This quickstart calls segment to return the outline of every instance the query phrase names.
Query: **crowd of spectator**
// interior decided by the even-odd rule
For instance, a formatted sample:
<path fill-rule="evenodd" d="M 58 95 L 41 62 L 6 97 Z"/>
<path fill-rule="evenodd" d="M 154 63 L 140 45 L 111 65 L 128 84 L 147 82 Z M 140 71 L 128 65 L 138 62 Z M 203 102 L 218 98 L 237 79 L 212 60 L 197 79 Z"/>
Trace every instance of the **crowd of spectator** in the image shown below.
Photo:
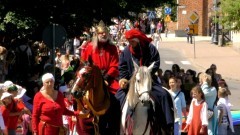
<path fill-rule="evenodd" d="M 197 71 L 190 69 L 185 70 L 180 68 L 178 64 L 173 64 L 172 69 L 168 69 L 163 72 L 161 68 L 157 73 L 159 77 L 159 80 L 162 84 L 165 87 L 169 90 L 173 98 L 175 103 L 178 116 L 175 124 L 175 133 L 188 132 L 188 134 L 194 134 L 192 129 L 193 128 L 198 129 L 194 131 L 198 134 L 202 133 L 214 135 L 228 132 L 225 126 L 228 125 L 233 133 L 234 132 L 231 113 L 230 112 L 231 102 L 230 104 L 228 98 L 231 93 L 229 89 L 226 81 L 222 78 L 221 74 L 217 73 L 217 65 L 213 64 L 204 72 L 197 73 Z M 194 106 L 201 106 L 201 111 L 200 116 L 196 115 L 194 109 L 198 108 Z M 210 111 L 212 117 L 208 119 L 206 118 L 210 115 Z M 197 128 L 200 125 L 196 125 L 199 121 L 201 126 Z M 182 115 L 188 120 L 182 119 Z M 183 127 L 182 122 L 186 122 Z M 185 112 L 189 112 L 188 116 Z M 197 119 L 194 117 L 200 117 Z M 195 127 L 191 127 L 195 125 Z"/>

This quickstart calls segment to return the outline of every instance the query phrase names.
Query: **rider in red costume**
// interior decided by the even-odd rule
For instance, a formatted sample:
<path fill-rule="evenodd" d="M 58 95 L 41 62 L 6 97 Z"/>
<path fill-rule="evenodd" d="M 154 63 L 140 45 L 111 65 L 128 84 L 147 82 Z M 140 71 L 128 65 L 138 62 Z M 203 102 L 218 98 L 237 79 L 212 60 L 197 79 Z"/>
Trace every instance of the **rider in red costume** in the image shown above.
<path fill-rule="evenodd" d="M 91 42 L 88 43 L 84 53 L 82 54 L 81 58 L 86 61 L 87 61 L 90 55 L 92 59 L 95 66 L 96 64 L 100 69 L 102 71 L 103 77 L 107 85 L 108 90 L 110 94 L 110 101 L 111 103 L 110 107 L 105 115 L 100 117 L 100 124 L 99 131 L 100 129 L 100 134 L 119 134 L 119 127 L 118 122 L 120 125 L 120 107 L 117 100 L 116 100 L 115 96 L 114 96 L 119 88 L 119 86 L 117 78 L 119 75 L 118 67 L 119 57 L 117 47 L 111 42 L 109 33 L 107 28 L 103 22 L 104 21 L 100 21 L 98 26 L 96 28 L 96 32 Z M 86 133 L 85 128 L 85 126 L 89 125 L 89 123 L 91 127 L 91 120 L 85 119 L 81 120 L 84 124 L 82 125 L 84 128 L 81 129 L 81 133 Z M 88 130 L 89 128 L 86 127 Z M 113 115 L 110 114 L 115 114 Z"/>

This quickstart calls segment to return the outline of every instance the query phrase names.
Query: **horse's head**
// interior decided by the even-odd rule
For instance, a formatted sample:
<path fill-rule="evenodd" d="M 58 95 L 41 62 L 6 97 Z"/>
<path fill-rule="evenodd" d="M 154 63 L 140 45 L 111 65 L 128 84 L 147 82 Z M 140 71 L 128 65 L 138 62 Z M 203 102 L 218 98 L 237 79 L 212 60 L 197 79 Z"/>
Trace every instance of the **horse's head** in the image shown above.
<path fill-rule="evenodd" d="M 140 66 L 140 67 L 134 62 L 133 62 L 134 64 L 135 72 L 133 76 L 130 81 L 130 87 L 128 95 L 129 105 L 132 106 L 130 105 L 134 106 L 139 100 L 144 104 L 150 101 L 150 96 L 149 94 L 152 88 L 152 81 L 151 72 L 154 65 L 154 63 L 153 63 L 148 67 L 144 66 Z M 132 99 L 132 101 L 129 100 Z"/>
<path fill-rule="evenodd" d="M 71 92 L 75 98 L 81 98 L 85 95 L 86 91 L 87 90 L 88 90 L 92 82 L 91 79 L 92 79 L 93 65 L 94 64 L 87 62 L 82 63 L 84 64 L 82 68 L 77 72 L 77 76 L 73 86 L 71 90 Z"/>
<path fill-rule="evenodd" d="M 71 92 L 78 103 L 78 110 L 81 110 L 82 112 L 86 112 L 86 110 L 90 111 L 95 115 L 104 115 L 107 110 L 110 104 L 109 96 L 105 87 L 103 78 L 101 70 L 97 66 L 92 63 L 92 61 L 88 61 L 83 64 L 83 65 L 81 69 L 77 72 L 77 76 L 73 85 Z"/>
<path fill-rule="evenodd" d="M 136 79 L 135 84 L 135 91 L 137 95 L 142 102 L 149 101 L 149 92 L 151 89 L 151 78 L 148 77 L 148 71 L 147 67 L 140 67 L 137 72 L 135 78 Z"/>

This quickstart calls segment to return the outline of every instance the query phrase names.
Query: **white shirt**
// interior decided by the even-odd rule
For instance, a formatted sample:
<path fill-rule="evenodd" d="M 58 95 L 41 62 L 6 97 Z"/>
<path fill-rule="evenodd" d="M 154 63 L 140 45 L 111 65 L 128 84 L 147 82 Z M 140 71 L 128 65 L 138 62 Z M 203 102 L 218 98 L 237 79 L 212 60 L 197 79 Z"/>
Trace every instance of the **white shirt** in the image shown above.
<path fill-rule="evenodd" d="M 55 64 L 56 62 L 55 66 L 59 68 L 61 68 L 61 62 L 62 62 L 60 58 L 61 57 L 55 57 Z"/>
<path fill-rule="evenodd" d="M 76 38 L 74 38 L 74 43 L 72 44 L 76 47 L 78 47 L 80 44 L 80 40 Z"/>
<path fill-rule="evenodd" d="M 218 109 L 223 109 L 223 116 L 227 116 L 224 118 L 228 118 L 228 121 L 227 119 L 223 120 L 225 119 L 222 120 L 225 121 L 229 122 L 229 126 L 232 132 L 234 132 L 234 129 L 232 117 L 230 109 L 228 105 L 228 101 L 224 98 L 219 98 L 218 103 L 217 101 L 217 105 Z"/>

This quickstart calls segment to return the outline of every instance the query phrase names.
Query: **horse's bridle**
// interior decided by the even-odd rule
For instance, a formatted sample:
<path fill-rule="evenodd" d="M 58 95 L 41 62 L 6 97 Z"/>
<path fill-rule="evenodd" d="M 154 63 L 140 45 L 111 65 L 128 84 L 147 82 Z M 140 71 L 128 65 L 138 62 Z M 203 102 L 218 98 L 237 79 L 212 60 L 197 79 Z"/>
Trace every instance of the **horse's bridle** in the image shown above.
<path fill-rule="evenodd" d="M 74 98 L 83 98 L 81 97 L 85 96 L 86 92 L 88 91 L 88 87 L 90 82 L 89 81 L 91 78 L 92 71 L 89 72 L 89 71 L 81 75 L 81 77 L 78 77 L 76 81 L 77 82 L 73 87 L 73 89 L 77 89 L 75 88 L 78 87 L 78 90 L 75 90 L 73 93 Z M 79 80 L 82 78 L 84 78 L 83 80 Z"/>
<path fill-rule="evenodd" d="M 138 89 L 137 91 L 138 97 L 141 97 L 144 93 L 148 93 L 149 95 L 149 91 L 145 91 L 141 93 L 139 93 Z"/>
<path fill-rule="evenodd" d="M 137 85 L 136 83 L 138 83 L 138 80 L 136 80 L 135 84 L 135 88 L 136 90 L 138 95 L 138 98 L 140 98 L 144 93 L 148 93 L 149 95 L 149 91 L 147 91 L 147 90 L 140 93 L 139 94 L 139 90 L 137 89 L 136 89 Z"/>

